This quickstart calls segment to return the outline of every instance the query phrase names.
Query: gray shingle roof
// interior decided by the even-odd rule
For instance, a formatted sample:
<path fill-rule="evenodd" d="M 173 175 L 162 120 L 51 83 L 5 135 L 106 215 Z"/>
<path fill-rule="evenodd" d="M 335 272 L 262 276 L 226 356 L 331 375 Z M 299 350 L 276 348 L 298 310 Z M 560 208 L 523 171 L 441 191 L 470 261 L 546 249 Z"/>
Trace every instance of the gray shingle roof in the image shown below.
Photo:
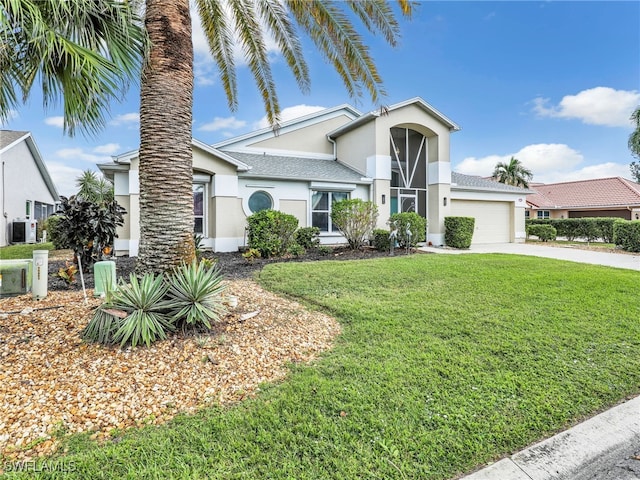
<path fill-rule="evenodd" d="M 370 179 L 363 179 L 363 175 L 348 167 L 334 160 L 317 159 L 272 155 L 254 154 L 250 153 L 226 151 L 228 155 L 252 167 L 249 171 L 239 173 L 239 177 L 259 177 L 314 181 L 325 181 L 349 183 L 370 183 Z"/>
<path fill-rule="evenodd" d="M 29 132 L 23 131 L 0 130 L 0 150 L 6 147 L 12 143 L 26 135 Z"/>
<path fill-rule="evenodd" d="M 462 174 L 453 171 L 451 175 L 452 188 L 458 187 L 475 189 L 501 191 L 516 193 L 531 193 L 530 190 L 505 184 L 492 180 L 481 177 Z"/>

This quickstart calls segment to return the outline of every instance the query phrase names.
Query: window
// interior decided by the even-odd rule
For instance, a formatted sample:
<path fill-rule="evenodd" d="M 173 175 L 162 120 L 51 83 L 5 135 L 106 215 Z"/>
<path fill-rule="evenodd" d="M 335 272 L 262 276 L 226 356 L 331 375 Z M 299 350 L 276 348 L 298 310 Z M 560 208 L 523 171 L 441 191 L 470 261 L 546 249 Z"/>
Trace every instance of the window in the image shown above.
<path fill-rule="evenodd" d="M 530 212 L 529 210 L 525 210 L 525 219 L 529 219 L 530 217 Z"/>
<path fill-rule="evenodd" d="M 194 233 L 200 235 L 205 235 L 205 184 L 193 184 L 193 191 L 194 213 Z"/>
<path fill-rule="evenodd" d="M 538 210 L 537 213 L 537 218 L 540 219 L 549 219 L 550 217 L 550 212 L 545 210 Z"/>
<path fill-rule="evenodd" d="M 321 232 L 338 232 L 337 228 L 333 226 L 330 217 L 332 204 L 338 201 L 344 200 L 349 198 L 349 194 L 346 192 L 314 191 L 312 195 L 312 226 L 319 228 Z"/>
<path fill-rule="evenodd" d="M 248 201 L 248 205 L 251 212 L 254 213 L 264 210 L 271 209 L 273 206 L 273 199 L 267 192 L 259 190 L 251 194 Z"/>

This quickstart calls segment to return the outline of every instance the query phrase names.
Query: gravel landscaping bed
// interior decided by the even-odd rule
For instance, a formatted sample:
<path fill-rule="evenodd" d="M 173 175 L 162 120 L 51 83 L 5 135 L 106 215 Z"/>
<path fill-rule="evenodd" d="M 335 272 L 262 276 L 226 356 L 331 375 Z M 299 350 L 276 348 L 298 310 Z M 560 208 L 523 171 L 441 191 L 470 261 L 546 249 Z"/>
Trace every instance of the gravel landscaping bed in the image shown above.
<path fill-rule="evenodd" d="M 180 412 L 190 412 L 205 405 L 233 403 L 255 393 L 261 383 L 281 379 L 286 375 L 288 362 L 309 362 L 320 352 L 329 349 L 340 328 L 336 321 L 320 312 L 309 312 L 297 303 L 283 299 L 264 290 L 251 280 L 254 273 L 275 260 L 258 259 L 250 263 L 238 253 L 210 255 L 218 260 L 230 295 L 238 296 L 238 304 L 210 333 L 198 335 L 174 335 L 149 347 L 127 348 L 109 347 L 81 342 L 80 334 L 100 300 L 93 297 L 93 274 L 83 275 L 88 299 L 83 296 L 79 274 L 74 284 L 68 285 L 54 273 L 71 260 L 71 253 L 52 252 L 49 263 L 48 296 L 43 300 L 35 302 L 31 294 L 0 299 L 0 357 L 3 367 L 0 373 L 0 460 L 25 460 L 55 452 L 64 433 L 93 432 L 95 438 L 117 440 L 119 431 L 130 427 L 165 422 Z M 386 255 L 372 250 L 357 252 L 339 249 L 326 256 L 310 255 L 277 261 L 301 261 L 369 258 Z M 134 267 L 134 258 L 116 258 L 117 277 L 127 278 Z"/>

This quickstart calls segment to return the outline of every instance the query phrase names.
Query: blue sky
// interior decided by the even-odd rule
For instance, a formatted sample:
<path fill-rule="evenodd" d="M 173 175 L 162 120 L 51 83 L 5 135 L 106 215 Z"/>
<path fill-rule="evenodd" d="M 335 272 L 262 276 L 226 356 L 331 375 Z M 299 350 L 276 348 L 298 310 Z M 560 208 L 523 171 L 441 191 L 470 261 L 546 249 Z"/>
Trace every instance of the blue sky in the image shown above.
<path fill-rule="evenodd" d="M 453 171 L 488 176 L 497 162 L 516 156 L 534 173 L 534 182 L 555 182 L 614 176 L 630 177 L 628 164 L 633 161 L 626 144 L 632 129 L 629 117 L 640 101 L 640 1 L 615 2 L 539 1 L 484 2 L 420 2 L 412 21 L 403 21 L 401 45 L 394 49 L 374 37 L 368 40 L 388 93 L 383 103 L 390 105 L 418 95 L 463 128 L 451 138 L 451 160 Z M 75 179 L 86 169 L 97 170 L 95 165 L 110 160 L 110 156 L 138 148 L 138 89 L 132 88 L 123 103 L 113 103 L 110 124 L 97 138 L 63 137 L 59 109 L 43 110 L 38 92 L 1 127 L 32 132 L 61 195 L 75 193 Z M 245 66 L 238 67 L 240 108 L 235 112 L 230 112 L 198 27 L 193 35 L 196 54 L 196 81 L 193 131 L 197 139 L 211 143 L 265 126 L 261 99 Z M 274 48 L 272 55 L 284 119 L 304 114 L 348 102 L 364 113 L 377 108 L 367 98 L 351 100 L 336 75 L 305 40 L 312 81 L 310 94 L 302 94 Z"/>

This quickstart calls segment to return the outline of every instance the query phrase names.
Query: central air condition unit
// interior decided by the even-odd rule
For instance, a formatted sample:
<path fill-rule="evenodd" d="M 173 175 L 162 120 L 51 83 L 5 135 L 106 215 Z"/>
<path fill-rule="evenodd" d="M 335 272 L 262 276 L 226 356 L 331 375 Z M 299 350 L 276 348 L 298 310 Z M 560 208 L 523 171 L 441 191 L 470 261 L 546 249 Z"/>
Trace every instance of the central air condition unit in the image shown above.
<path fill-rule="evenodd" d="M 5 260 L 0 262 L 0 298 L 9 296 L 25 294 L 31 291 L 32 283 L 32 260 Z"/>
<path fill-rule="evenodd" d="M 36 230 L 37 220 L 27 220 L 17 219 L 12 222 L 11 235 L 11 243 L 36 243 Z"/>

